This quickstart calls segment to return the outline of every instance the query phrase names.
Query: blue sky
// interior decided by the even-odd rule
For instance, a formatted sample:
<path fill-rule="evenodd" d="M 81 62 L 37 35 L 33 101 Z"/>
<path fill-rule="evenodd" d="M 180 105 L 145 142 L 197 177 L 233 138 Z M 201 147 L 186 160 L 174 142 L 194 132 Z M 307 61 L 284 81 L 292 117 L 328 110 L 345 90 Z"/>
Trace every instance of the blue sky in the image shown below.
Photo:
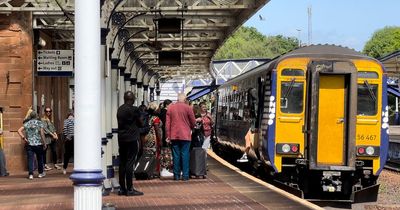
<path fill-rule="evenodd" d="M 300 38 L 303 43 L 308 43 L 308 20 L 307 9 L 310 5 L 312 9 L 312 44 L 333 44 L 345 46 L 361 51 L 366 43 L 371 37 L 373 32 L 386 26 L 400 26 L 400 0 L 335 0 L 271 0 L 243 25 L 254 27 L 264 35 L 282 35 Z M 260 20 L 259 15 L 260 15 L 266 20 Z M 297 29 L 300 29 L 300 35 Z"/>

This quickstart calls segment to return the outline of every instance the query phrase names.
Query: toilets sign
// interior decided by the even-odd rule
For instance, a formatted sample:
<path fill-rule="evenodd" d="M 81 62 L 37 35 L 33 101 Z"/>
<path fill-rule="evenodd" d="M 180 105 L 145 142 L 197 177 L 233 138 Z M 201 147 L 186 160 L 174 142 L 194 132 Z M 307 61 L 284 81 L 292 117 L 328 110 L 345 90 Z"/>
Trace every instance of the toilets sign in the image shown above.
<path fill-rule="evenodd" d="M 73 68 L 73 50 L 38 50 L 37 53 L 37 69 L 38 73 L 43 72 L 71 72 L 72 74 Z"/>

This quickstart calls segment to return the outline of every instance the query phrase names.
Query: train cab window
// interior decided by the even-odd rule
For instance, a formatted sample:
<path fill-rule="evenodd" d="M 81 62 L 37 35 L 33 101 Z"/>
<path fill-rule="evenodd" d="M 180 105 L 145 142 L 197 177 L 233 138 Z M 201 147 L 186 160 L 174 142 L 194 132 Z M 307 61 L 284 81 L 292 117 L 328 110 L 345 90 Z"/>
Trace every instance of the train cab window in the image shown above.
<path fill-rule="evenodd" d="M 304 71 L 300 69 L 283 69 L 281 75 L 284 76 L 304 76 Z"/>
<path fill-rule="evenodd" d="M 357 110 L 357 115 L 372 116 L 376 115 L 377 113 L 377 95 L 378 85 L 374 84 L 369 84 L 367 80 L 365 80 L 363 84 L 358 84 L 358 89 Z"/>
<path fill-rule="evenodd" d="M 364 71 L 359 71 L 357 75 L 359 79 L 360 78 L 364 78 L 375 79 L 379 78 L 378 74 L 376 72 Z"/>
<path fill-rule="evenodd" d="M 280 102 L 281 102 L 280 108 L 281 112 L 286 113 L 302 113 L 303 109 L 303 98 L 304 84 L 301 82 L 295 82 L 295 80 L 293 80 L 289 82 L 282 82 L 281 85 L 281 98 Z"/>

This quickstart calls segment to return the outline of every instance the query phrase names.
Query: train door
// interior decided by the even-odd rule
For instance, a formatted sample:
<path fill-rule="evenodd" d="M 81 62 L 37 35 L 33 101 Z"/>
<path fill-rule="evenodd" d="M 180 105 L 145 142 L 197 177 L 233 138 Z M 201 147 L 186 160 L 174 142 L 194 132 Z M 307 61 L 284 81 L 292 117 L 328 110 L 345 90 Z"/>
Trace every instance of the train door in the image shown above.
<path fill-rule="evenodd" d="M 357 88 L 356 84 L 357 78 L 357 71 L 353 64 L 349 62 L 333 61 L 312 61 L 309 66 L 308 77 L 309 82 L 308 89 L 308 115 L 307 125 L 309 133 L 307 141 L 309 146 L 310 168 L 314 169 L 335 170 L 340 168 L 342 170 L 355 168 L 352 160 L 355 158 L 354 150 L 355 140 L 354 142 L 356 117 Z"/>
<path fill-rule="evenodd" d="M 320 74 L 319 78 L 318 103 L 318 120 L 317 125 L 318 129 L 317 134 L 318 141 L 317 148 L 317 164 L 331 165 L 344 165 L 345 163 L 344 159 L 345 143 L 347 123 L 344 119 L 346 114 L 348 89 L 346 87 L 347 75 Z"/>

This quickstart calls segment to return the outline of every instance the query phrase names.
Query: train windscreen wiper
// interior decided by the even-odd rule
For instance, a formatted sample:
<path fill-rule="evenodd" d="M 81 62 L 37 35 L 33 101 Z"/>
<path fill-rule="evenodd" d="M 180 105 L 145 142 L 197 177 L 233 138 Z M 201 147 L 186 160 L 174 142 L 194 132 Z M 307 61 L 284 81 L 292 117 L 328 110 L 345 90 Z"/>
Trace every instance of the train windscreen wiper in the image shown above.
<path fill-rule="evenodd" d="M 293 87 L 295 82 L 295 78 L 292 78 L 288 88 L 285 93 L 284 96 L 284 98 L 287 98 L 291 91 Z"/>
<path fill-rule="evenodd" d="M 371 86 L 366 79 L 365 81 L 364 79 L 364 84 L 367 86 L 370 96 L 373 100 L 374 101 L 376 101 L 376 97 L 373 91 Z"/>

